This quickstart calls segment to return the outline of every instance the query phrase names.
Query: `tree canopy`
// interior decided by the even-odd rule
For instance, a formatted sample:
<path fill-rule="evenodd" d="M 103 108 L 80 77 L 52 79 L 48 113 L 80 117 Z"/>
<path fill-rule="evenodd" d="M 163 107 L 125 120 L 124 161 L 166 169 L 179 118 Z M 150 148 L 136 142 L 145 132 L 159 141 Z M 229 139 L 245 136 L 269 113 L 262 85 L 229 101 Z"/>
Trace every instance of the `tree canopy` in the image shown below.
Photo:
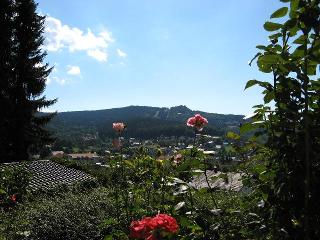
<path fill-rule="evenodd" d="M 43 94 L 46 86 L 46 80 L 52 69 L 44 62 L 46 54 L 42 47 L 44 40 L 43 34 L 45 17 L 39 15 L 36 11 L 37 4 L 32 0 L 18 0 L 14 1 L 6 0 L 1 2 L 0 12 L 1 36 L 0 41 L 1 49 L 0 62 L 1 92 L 0 99 L 2 112 L 0 117 L 1 129 L 1 139 L 0 162 L 27 160 L 31 154 L 50 141 L 49 133 L 44 129 L 44 125 L 51 119 L 52 115 L 47 115 L 43 116 L 37 114 L 40 110 L 53 104 L 57 100 L 47 100 Z"/>

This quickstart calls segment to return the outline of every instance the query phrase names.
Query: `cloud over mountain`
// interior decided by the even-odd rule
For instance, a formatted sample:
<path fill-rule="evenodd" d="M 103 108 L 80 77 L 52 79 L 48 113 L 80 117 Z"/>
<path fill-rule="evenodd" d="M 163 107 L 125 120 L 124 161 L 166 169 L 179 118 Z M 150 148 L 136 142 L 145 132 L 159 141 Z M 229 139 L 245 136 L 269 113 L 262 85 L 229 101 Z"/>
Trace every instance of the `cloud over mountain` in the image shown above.
<path fill-rule="evenodd" d="M 85 51 L 87 55 L 99 61 L 107 62 L 107 50 L 109 45 L 115 41 L 112 36 L 111 32 L 105 30 L 100 32 L 96 34 L 89 28 L 85 31 L 82 30 L 76 27 L 72 27 L 66 24 L 64 24 L 58 19 L 47 15 L 46 20 L 45 29 L 46 43 L 45 47 L 47 51 L 61 51 L 66 49 L 70 52 L 81 51 Z"/>

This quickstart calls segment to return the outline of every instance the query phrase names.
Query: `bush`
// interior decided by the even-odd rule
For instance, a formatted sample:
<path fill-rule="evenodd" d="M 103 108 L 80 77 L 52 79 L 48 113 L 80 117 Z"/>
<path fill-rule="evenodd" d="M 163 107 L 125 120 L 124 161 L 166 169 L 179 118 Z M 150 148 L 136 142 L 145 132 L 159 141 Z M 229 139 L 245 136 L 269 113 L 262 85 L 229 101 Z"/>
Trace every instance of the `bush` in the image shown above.
<path fill-rule="evenodd" d="M 29 180 L 30 177 L 28 173 L 22 168 L 24 167 L 12 167 L 2 166 L 0 169 L 0 210 L 2 209 L 7 210 L 13 206 L 14 206 L 16 202 L 21 200 L 26 194 L 26 190 Z"/>
<path fill-rule="evenodd" d="M 109 218 L 112 213 L 113 206 L 108 199 L 108 191 L 104 188 L 98 188 L 86 193 L 76 193 L 70 192 L 48 199 L 40 197 L 36 201 L 27 202 L 23 205 L 18 205 L 16 209 L 10 213 L 6 213 L 5 218 L 3 221 L 6 227 L 1 229 L 1 221 L 0 228 L 7 239 L 39 239 L 43 240 L 68 239 L 75 239 L 79 240 L 84 239 L 88 239 L 93 240 L 102 238 L 99 226 L 104 219 Z"/>

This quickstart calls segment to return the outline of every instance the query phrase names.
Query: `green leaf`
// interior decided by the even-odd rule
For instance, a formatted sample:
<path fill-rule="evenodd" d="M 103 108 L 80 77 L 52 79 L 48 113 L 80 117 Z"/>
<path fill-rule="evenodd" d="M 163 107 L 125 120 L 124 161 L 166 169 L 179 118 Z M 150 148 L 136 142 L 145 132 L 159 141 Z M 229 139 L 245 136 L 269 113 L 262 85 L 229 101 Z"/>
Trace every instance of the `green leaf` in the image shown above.
<path fill-rule="evenodd" d="M 246 89 L 257 84 L 261 87 L 262 87 L 271 91 L 272 89 L 273 91 L 273 87 L 269 82 L 263 81 L 253 80 L 249 80 L 246 85 L 245 89 Z"/>
<path fill-rule="evenodd" d="M 298 20 L 295 18 L 291 19 L 290 19 L 284 23 L 284 27 L 287 31 L 288 30 L 292 31 L 293 28 L 297 27 Z"/>
<path fill-rule="evenodd" d="M 296 33 L 299 31 L 299 27 L 297 26 L 295 26 L 291 28 L 289 32 L 290 32 L 289 36 L 292 37 L 298 34 Z"/>
<path fill-rule="evenodd" d="M 267 50 L 268 48 L 266 46 L 260 45 L 258 45 L 255 47 L 261 50 Z"/>
<path fill-rule="evenodd" d="M 265 164 L 256 164 L 253 168 L 252 170 L 256 173 L 260 174 L 261 173 L 265 171 L 266 171 L 266 167 Z"/>
<path fill-rule="evenodd" d="M 271 18 L 280 18 L 285 16 L 288 12 L 288 7 L 283 7 L 274 12 L 271 16 Z"/>
<path fill-rule="evenodd" d="M 131 161 L 127 160 L 125 160 L 124 163 L 128 166 L 132 168 L 134 168 L 135 167 L 133 163 Z"/>
<path fill-rule="evenodd" d="M 301 35 L 301 36 L 296 39 L 295 39 L 293 43 L 296 44 L 304 44 L 307 37 L 305 35 Z M 310 43 L 309 39 L 307 39 L 307 42 Z"/>
<path fill-rule="evenodd" d="M 271 22 L 267 22 L 264 24 L 264 28 L 265 30 L 270 32 L 278 30 L 282 27 L 282 24 Z"/>
<path fill-rule="evenodd" d="M 240 133 L 241 135 L 245 133 L 249 132 L 255 129 L 257 129 L 257 126 L 253 125 L 252 124 L 248 122 L 248 123 L 241 124 L 243 125 L 240 127 Z"/>
<path fill-rule="evenodd" d="M 295 18 L 297 16 L 297 12 L 299 5 L 300 0 L 291 0 L 290 5 L 290 15 L 289 13 L 290 18 Z"/>
<path fill-rule="evenodd" d="M 240 138 L 241 137 L 237 134 L 233 132 L 231 132 L 229 131 L 226 136 L 228 138 L 234 140 L 239 140 Z"/>
<path fill-rule="evenodd" d="M 253 108 L 261 108 L 265 105 L 260 104 L 258 105 L 254 105 Z"/>
<path fill-rule="evenodd" d="M 268 196 L 270 196 L 266 193 L 262 193 L 262 197 L 264 201 L 267 201 L 268 200 Z"/>
<path fill-rule="evenodd" d="M 301 45 L 297 47 L 292 54 L 292 57 L 297 58 L 302 58 L 304 55 L 304 45 Z"/>
<path fill-rule="evenodd" d="M 263 54 L 259 52 L 259 53 L 256 54 L 249 62 L 249 66 L 251 66 L 252 62 L 258 57 L 262 55 Z"/>
<path fill-rule="evenodd" d="M 275 98 L 274 91 L 268 91 L 266 95 L 264 96 L 264 100 L 265 104 L 266 104 L 270 102 Z"/>
<path fill-rule="evenodd" d="M 186 217 L 180 216 L 179 220 L 179 224 L 184 227 L 188 227 L 194 224 L 193 223 L 193 222 Z"/>
<path fill-rule="evenodd" d="M 256 128 L 250 123 L 244 123 L 240 128 L 240 133 L 241 135 L 245 133 L 249 132 L 254 129 Z"/>
<path fill-rule="evenodd" d="M 308 66 L 307 73 L 309 75 L 314 75 L 312 76 L 316 75 L 316 71 L 317 65 L 313 65 L 309 64 Z"/>
<path fill-rule="evenodd" d="M 259 81 L 257 80 L 249 80 L 246 84 L 245 89 L 249 88 L 257 84 L 258 84 Z"/>
<path fill-rule="evenodd" d="M 279 39 L 277 38 L 282 37 L 282 33 L 275 33 L 277 34 L 273 34 L 269 36 L 269 39 L 273 40 L 274 39 Z"/>
<path fill-rule="evenodd" d="M 259 68 L 259 70 L 265 73 L 271 73 L 272 71 L 272 67 L 269 65 L 258 62 L 257 64 Z"/>
<path fill-rule="evenodd" d="M 268 54 L 270 55 L 266 55 L 260 56 L 258 61 L 261 63 L 268 64 L 275 64 L 280 63 L 278 62 L 282 59 L 281 58 L 279 55 L 273 54 Z"/>

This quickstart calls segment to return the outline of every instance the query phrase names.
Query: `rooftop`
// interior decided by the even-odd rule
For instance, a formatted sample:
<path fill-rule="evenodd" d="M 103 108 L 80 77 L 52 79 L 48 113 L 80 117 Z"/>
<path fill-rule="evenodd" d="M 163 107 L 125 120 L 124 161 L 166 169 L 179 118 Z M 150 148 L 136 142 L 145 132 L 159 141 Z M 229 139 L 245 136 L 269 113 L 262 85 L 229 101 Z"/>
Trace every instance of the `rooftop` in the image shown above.
<path fill-rule="evenodd" d="M 20 162 L 0 164 L 0 170 L 6 167 L 21 167 L 25 169 L 31 173 L 31 177 L 28 188 L 32 191 L 35 191 L 40 189 L 45 190 L 52 189 L 58 186 L 63 185 L 71 185 L 78 182 L 82 182 L 90 180 L 94 180 L 94 178 L 87 174 L 79 170 L 68 168 L 64 166 L 54 162 L 47 160 L 37 160 L 39 161 Z"/>

